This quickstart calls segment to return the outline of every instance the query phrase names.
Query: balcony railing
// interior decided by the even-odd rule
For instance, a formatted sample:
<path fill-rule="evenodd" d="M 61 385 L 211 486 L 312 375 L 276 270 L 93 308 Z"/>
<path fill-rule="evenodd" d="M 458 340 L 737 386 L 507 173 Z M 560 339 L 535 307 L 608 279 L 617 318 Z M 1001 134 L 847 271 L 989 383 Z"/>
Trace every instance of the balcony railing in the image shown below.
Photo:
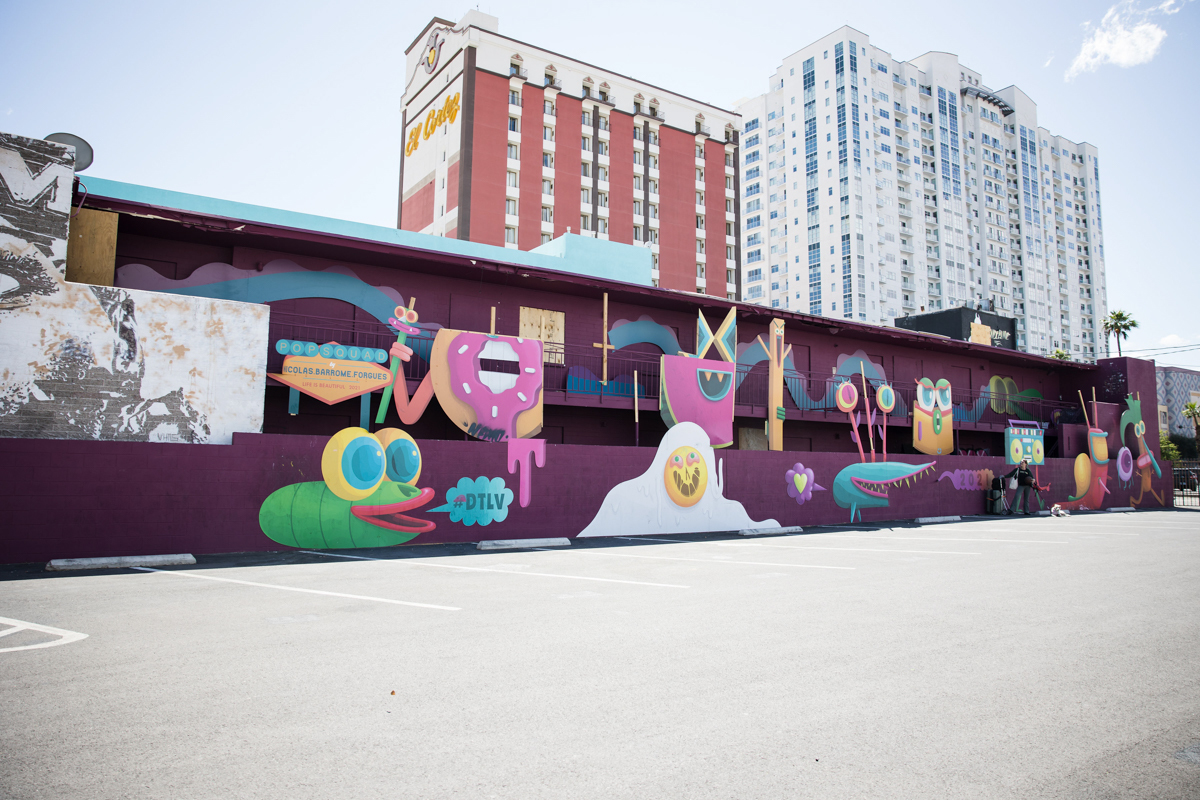
<path fill-rule="evenodd" d="M 639 398 L 656 401 L 659 396 L 660 355 L 657 349 L 644 344 L 645 351 L 623 350 L 608 353 L 608 384 L 601 384 L 603 357 L 598 349 L 583 345 L 545 345 L 543 387 L 549 402 L 568 402 L 571 396 L 589 396 L 603 403 L 609 398 L 633 398 L 635 370 Z M 274 350 L 273 342 L 284 339 L 324 343 L 334 341 L 348 346 L 369 347 L 387 351 L 396 340 L 396 333 L 376 320 L 363 321 L 272 311 L 269 329 L 268 372 L 279 373 L 284 358 Z M 952 390 L 954 422 L 1003 427 L 1010 418 L 1048 423 L 1083 422 L 1077 405 L 1035 398 L 1026 398 L 955 386 Z M 838 411 L 833 395 L 845 378 L 826 374 L 785 370 L 784 408 L 844 421 L 844 414 Z M 768 403 L 769 375 L 766 363 L 752 366 L 737 366 L 736 405 L 764 411 Z M 435 330 L 407 336 L 406 344 L 415 351 L 411 361 L 402 363 L 406 380 L 419 381 L 427 375 Z M 890 418 L 894 424 L 905 425 L 913 405 L 916 387 L 899 385 L 892 380 L 898 403 Z M 492 366 L 503 367 L 505 361 Z"/>

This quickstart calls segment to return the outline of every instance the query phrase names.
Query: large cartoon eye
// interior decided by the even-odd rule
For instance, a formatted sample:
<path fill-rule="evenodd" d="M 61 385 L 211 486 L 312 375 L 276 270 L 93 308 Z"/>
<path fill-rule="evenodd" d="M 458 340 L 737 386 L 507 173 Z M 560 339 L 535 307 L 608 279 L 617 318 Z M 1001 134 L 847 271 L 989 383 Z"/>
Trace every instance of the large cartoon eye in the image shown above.
<path fill-rule="evenodd" d="M 1139 420 L 1134 427 L 1135 435 L 1139 437 L 1144 437 L 1146 430 L 1146 426 L 1144 421 Z"/>
<path fill-rule="evenodd" d="M 894 410 L 896 402 L 896 397 L 895 392 L 891 386 L 887 384 L 882 384 L 877 388 L 876 395 L 876 402 L 881 411 L 885 413 L 890 413 Z"/>
<path fill-rule="evenodd" d="M 924 410 L 931 413 L 935 404 L 935 390 L 932 381 L 926 378 L 923 378 L 917 381 L 916 403 Z"/>
<path fill-rule="evenodd" d="M 327 486 L 335 495 L 344 500 L 353 501 L 364 499 L 374 493 L 386 476 L 383 444 L 375 436 L 362 428 L 352 427 L 343 430 L 331 437 L 323 452 L 321 464 L 323 478 Z"/>
<path fill-rule="evenodd" d="M 941 379 L 937 382 L 935 390 L 936 396 L 936 401 L 939 408 L 946 412 L 951 411 L 951 386 L 948 380 Z"/>
<path fill-rule="evenodd" d="M 384 457 L 387 477 L 393 481 L 415 485 L 420 476 L 422 468 L 422 457 L 418 446 L 412 436 L 405 431 L 395 428 L 383 428 L 374 433 L 384 448 Z"/>
<path fill-rule="evenodd" d="M 836 388 L 835 397 L 836 403 L 839 410 L 845 412 L 849 412 L 853 411 L 857 404 L 858 398 L 858 393 L 856 388 L 852 382 L 845 381 Z"/>

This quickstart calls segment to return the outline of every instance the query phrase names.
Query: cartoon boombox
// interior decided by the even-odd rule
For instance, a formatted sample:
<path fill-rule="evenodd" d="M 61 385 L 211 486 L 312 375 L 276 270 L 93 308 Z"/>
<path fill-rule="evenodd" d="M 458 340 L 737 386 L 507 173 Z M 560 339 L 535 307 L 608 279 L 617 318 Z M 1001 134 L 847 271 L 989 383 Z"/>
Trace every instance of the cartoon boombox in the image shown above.
<path fill-rule="evenodd" d="M 1023 423 L 1005 428 L 1005 446 L 1006 462 L 1009 466 L 1018 464 L 1023 460 L 1027 460 L 1030 465 L 1036 466 L 1043 465 L 1045 460 L 1044 431 L 1038 426 Z"/>

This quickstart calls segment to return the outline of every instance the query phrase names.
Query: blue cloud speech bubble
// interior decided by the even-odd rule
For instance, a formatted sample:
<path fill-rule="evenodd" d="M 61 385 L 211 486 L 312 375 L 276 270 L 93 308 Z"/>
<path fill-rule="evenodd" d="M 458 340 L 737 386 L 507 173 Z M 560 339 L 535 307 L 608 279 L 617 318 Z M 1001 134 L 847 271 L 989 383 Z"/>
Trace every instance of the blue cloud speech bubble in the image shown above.
<path fill-rule="evenodd" d="M 446 491 L 446 504 L 429 510 L 433 512 L 448 512 L 452 522 L 461 522 L 468 527 L 475 524 L 486 526 L 493 522 L 505 521 L 508 514 L 508 508 L 514 497 L 513 491 L 505 487 L 504 478 L 488 478 L 481 476 L 475 479 L 464 477 L 459 480 L 457 486 Z"/>

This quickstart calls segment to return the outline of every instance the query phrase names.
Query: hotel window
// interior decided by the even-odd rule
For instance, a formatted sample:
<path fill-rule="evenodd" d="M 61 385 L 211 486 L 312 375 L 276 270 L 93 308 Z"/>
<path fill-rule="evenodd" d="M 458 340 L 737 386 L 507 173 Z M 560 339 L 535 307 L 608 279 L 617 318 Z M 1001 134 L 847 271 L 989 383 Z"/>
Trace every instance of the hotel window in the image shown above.
<path fill-rule="evenodd" d="M 542 162 L 544 167 L 552 168 L 554 164 L 553 163 L 553 154 L 548 152 L 544 152 Z"/>
<path fill-rule="evenodd" d="M 640 101 L 635 100 L 633 105 L 635 114 L 642 114 L 642 105 Z"/>
<path fill-rule="evenodd" d="M 643 163 L 643 159 L 642 152 L 636 149 L 633 154 L 633 163 L 636 165 L 640 165 Z"/>
<path fill-rule="evenodd" d="M 587 178 L 591 176 L 591 167 L 590 163 L 585 162 L 581 164 L 581 176 Z"/>
<path fill-rule="evenodd" d="M 591 97 L 591 87 L 585 84 L 582 88 L 582 95 L 585 99 Z M 585 114 L 585 124 L 589 124 L 586 119 L 586 111 Z"/>
<path fill-rule="evenodd" d="M 652 194 L 658 194 L 658 181 L 650 178 L 649 183 L 649 192 Z"/>
<path fill-rule="evenodd" d="M 517 229 L 514 227 L 505 227 L 505 239 L 506 243 L 517 243 Z"/>
<path fill-rule="evenodd" d="M 581 117 L 583 126 L 591 126 L 592 122 L 591 113 L 587 111 L 583 111 Z"/>
<path fill-rule="evenodd" d="M 544 222 L 553 222 L 553 208 L 549 206 L 542 206 L 541 211 L 541 220 Z"/>
<path fill-rule="evenodd" d="M 607 156 L 609 154 L 608 143 L 600 139 L 597 143 L 597 151 L 599 155 L 603 155 Z"/>
<path fill-rule="evenodd" d="M 518 173 L 511 171 L 507 172 L 507 185 L 510 187 L 518 187 Z"/>
<path fill-rule="evenodd" d="M 518 204 L 516 199 L 508 198 L 505 202 L 506 215 L 514 216 L 518 216 Z"/>
<path fill-rule="evenodd" d="M 633 241 L 642 241 L 642 227 L 636 224 L 633 228 Z"/>
<path fill-rule="evenodd" d="M 726 176 L 725 185 L 726 190 L 733 190 L 733 180 L 732 176 Z"/>
<path fill-rule="evenodd" d="M 733 203 L 733 199 L 726 199 L 726 213 L 734 213 Z"/>
<path fill-rule="evenodd" d="M 634 176 L 634 180 L 633 187 L 636 191 L 641 191 L 643 187 L 642 184 L 642 176 Z"/>
<path fill-rule="evenodd" d="M 726 274 L 726 282 L 729 284 L 735 284 L 735 271 L 732 269 L 727 269 Z"/>
<path fill-rule="evenodd" d="M 543 139 L 546 141 L 554 141 L 554 129 L 549 126 L 544 126 L 543 131 Z"/>
<path fill-rule="evenodd" d="M 649 113 L 651 117 L 659 118 L 658 107 L 652 104 L 649 107 Z"/>
<path fill-rule="evenodd" d="M 543 100 L 544 114 L 546 115 L 555 116 L 555 109 L 553 101 Z"/>
<path fill-rule="evenodd" d="M 607 182 L 609 179 L 608 169 L 602 166 L 598 168 L 598 180 Z"/>
<path fill-rule="evenodd" d="M 521 68 L 519 63 L 515 62 L 511 62 L 509 75 L 519 77 L 523 76 L 523 72 Z"/>
<path fill-rule="evenodd" d="M 696 145 L 696 157 L 699 159 L 704 159 L 704 148 L 700 145 Z"/>
<path fill-rule="evenodd" d="M 549 243 L 552 239 L 551 234 L 545 233 L 541 233 L 541 244 L 545 244 Z"/>
<path fill-rule="evenodd" d="M 585 136 L 581 138 L 581 147 L 582 151 L 589 152 L 592 150 L 591 143 L 591 138 Z"/>
<path fill-rule="evenodd" d="M 734 236 L 733 226 L 733 222 L 726 222 L 726 236 Z"/>
<path fill-rule="evenodd" d="M 507 147 L 507 158 L 513 160 L 519 160 L 519 150 L 518 145 L 509 143 Z"/>
<path fill-rule="evenodd" d="M 699 255 L 704 253 L 704 240 L 700 239 L 696 239 L 696 251 Z"/>
<path fill-rule="evenodd" d="M 597 205 L 600 207 L 608 207 L 608 194 L 604 192 L 597 192 Z"/>
<path fill-rule="evenodd" d="M 653 155 L 649 156 L 649 167 L 652 169 L 658 169 L 658 157 Z"/>
<path fill-rule="evenodd" d="M 651 219 L 657 219 L 659 215 L 658 212 L 658 206 L 652 203 L 649 207 L 649 215 Z"/>
<path fill-rule="evenodd" d="M 704 223 L 704 216 L 698 215 L 696 218 L 696 229 L 703 230 L 705 226 Z"/>
<path fill-rule="evenodd" d="M 591 204 L 591 198 L 590 189 L 586 188 L 581 188 L 581 202 L 584 204 Z"/>
<path fill-rule="evenodd" d="M 542 182 L 542 193 L 545 195 L 553 196 L 553 181 L 545 179 Z M 510 175 L 515 175 L 515 173 L 510 173 Z"/>
<path fill-rule="evenodd" d="M 696 180 L 702 182 L 704 179 L 704 172 L 703 168 L 696 168 Z"/>
<path fill-rule="evenodd" d="M 727 245 L 726 252 L 726 256 L 727 260 L 734 260 L 734 246 L 731 245 Z"/>
<path fill-rule="evenodd" d="M 597 218 L 598 230 L 599 233 L 607 234 L 608 230 L 608 219 L 601 217 Z"/>
<path fill-rule="evenodd" d="M 591 224 L 590 215 L 584 214 L 581 217 L 580 227 L 581 231 L 591 231 Z"/>
<path fill-rule="evenodd" d="M 653 244 L 658 244 L 658 229 L 648 228 L 649 237 L 648 241 Z M 654 268 L 658 269 L 658 260 L 657 255 L 655 255 L 653 261 Z"/>
<path fill-rule="evenodd" d="M 704 264 L 698 263 L 696 265 L 696 277 L 699 279 L 705 279 L 705 269 Z"/>
<path fill-rule="evenodd" d="M 509 95 L 509 104 L 516 106 L 521 106 L 521 102 L 520 93 L 515 90 L 510 90 Z"/>
<path fill-rule="evenodd" d="M 727 153 L 725 157 L 725 164 L 728 168 L 733 166 L 733 158 L 732 154 Z"/>
<path fill-rule="evenodd" d="M 642 200 L 633 200 L 633 212 L 634 216 L 643 216 L 642 204 Z"/>
<path fill-rule="evenodd" d="M 519 132 L 519 122 L 518 118 L 514 117 L 509 117 L 508 126 L 508 130 L 512 132 Z"/>
<path fill-rule="evenodd" d="M 704 196 L 703 192 L 696 192 L 696 205 L 704 205 Z"/>

